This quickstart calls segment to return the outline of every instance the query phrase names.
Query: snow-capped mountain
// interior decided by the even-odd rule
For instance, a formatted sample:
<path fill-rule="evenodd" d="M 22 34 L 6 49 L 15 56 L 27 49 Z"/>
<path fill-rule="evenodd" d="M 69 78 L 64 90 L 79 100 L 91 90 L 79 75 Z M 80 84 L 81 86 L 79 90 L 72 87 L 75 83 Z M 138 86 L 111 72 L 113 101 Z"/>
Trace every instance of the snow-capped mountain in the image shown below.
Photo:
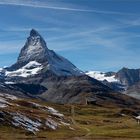
<path fill-rule="evenodd" d="M 39 66 L 35 67 L 38 69 L 34 69 L 32 70 L 36 72 L 34 73 L 38 73 L 35 71 L 41 70 L 42 67 L 47 70 L 49 71 L 49 70 L 56 74 L 57 75 L 61 76 L 62 75 L 68 76 L 77 75 L 75 76 L 85 74 L 81 71 L 69 61 L 63 57 L 57 54 L 53 51 L 48 49 L 45 41 L 43 38 L 36 30 L 32 29 L 30 33 L 30 36 L 28 37 L 26 42 L 20 53 L 16 63 L 9 68 L 7 69 L 11 72 L 6 72 L 12 75 L 12 73 L 24 72 L 23 73 L 24 74 L 19 74 L 18 76 L 25 76 L 24 71 L 26 73 L 30 72 L 26 70 L 26 66 L 30 65 L 34 63 L 38 63 L 41 66 L 37 67 Z M 30 74 L 26 74 L 26 76 L 28 75 Z"/>
<path fill-rule="evenodd" d="M 95 71 L 90 71 L 85 73 L 87 74 L 87 75 L 100 81 L 102 81 L 106 80 L 108 82 L 119 82 L 119 81 L 116 77 L 115 79 L 115 74 L 109 75 L 108 76 L 105 72 Z"/>
<path fill-rule="evenodd" d="M 110 72 L 104 73 L 106 72 L 92 71 L 86 72 L 87 75 L 100 81 L 104 84 L 115 90 L 132 96 L 138 98 L 140 98 L 140 69 L 133 69 L 123 68 L 117 72 Z"/>
<path fill-rule="evenodd" d="M 114 72 L 106 72 L 108 73 L 97 71 L 89 71 L 84 74 L 86 74 L 91 77 L 96 79 L 100 81 L 105 85 L 106 85 L 116 91 L 121 92 L 125 91 L 126 87 L 126 85 L 122 84 L 120 80 L 116 77 L 116 73 Z"/>

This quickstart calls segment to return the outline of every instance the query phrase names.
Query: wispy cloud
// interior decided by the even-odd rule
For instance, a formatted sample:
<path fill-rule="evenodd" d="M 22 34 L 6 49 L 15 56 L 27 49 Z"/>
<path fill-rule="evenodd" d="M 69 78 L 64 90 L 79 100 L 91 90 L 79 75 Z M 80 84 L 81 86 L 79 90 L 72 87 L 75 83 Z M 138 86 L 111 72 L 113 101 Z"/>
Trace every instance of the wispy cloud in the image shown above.
<path fill-rule="evenodd" d="M 23 27 L 9 27 L 1 30 L 3 31 L 7 32 L 5 31 L 10 32 L 28 32 L 32 29 L 31 28 Z M 38 27 L 34 29 L 37 29 L 35 30 L 42 31 L 57 31 L 60 29 L 58 28 L 54 28 L 56 27 L 50 28 L 42 28 Z"/>
<path fill-rule="evenodd" d="M 136 15 L 132 13 L 125 13 L 113 11 L 95 10 L 97 9 L 83 9 L 77 8 L 67 7 L 63 7 L 53 6 L 49 4 L 46 2 L 41 2 L 34 0 L 35 1 L 31 0 L 26 1 L 24 0 L 11 0 L 13 1 L 9 0 L 0 0 L 0 5 L 8 5 L 23 6 L 30 7 L 39 8 L 43 8 L 55 10 L 62 10 L 66 11 L 81 12 L 87 12 L 101 14 L 106 14 L 121 15 Z"/>
<path fill-rule="evenodd" d="M 129 27 L 134 26 L 140 26 L 140 18 L 135 18 L 137 19 L 120 19 L 120 22 L 125 25 Z"/>

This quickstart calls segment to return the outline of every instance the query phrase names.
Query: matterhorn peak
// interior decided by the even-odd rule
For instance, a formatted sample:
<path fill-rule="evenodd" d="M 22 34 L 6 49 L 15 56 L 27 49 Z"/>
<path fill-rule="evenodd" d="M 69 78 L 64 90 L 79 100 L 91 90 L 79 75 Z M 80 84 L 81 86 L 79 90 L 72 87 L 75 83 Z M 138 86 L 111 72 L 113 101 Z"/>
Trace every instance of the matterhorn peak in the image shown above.
<path fill-rule="evenodd" d="M 34 29 L 33 28 L 30 32 L 30 33 L 29 37 L 28 37 L 26 42 L 19 55 L 18 59 L 18 63 L 22 63 L 22 65 L 24 61 L 24 63 L 28 63 L 28 62 L 36 60 L 40 62 L 40 61 L 44 61 L 44 58 L 45 60 L 48 54 L 48 50 L 49 51 L 47 47 L 46 43 L 42 36 Z"/>
<path fill-rule="evenodd" d="M 59 75 L 79 75 L 84 74 L 69 61 L 61 56 L 57 54 L 53 51 L 48 49 L 45 41 L 41 35 L 34 29 L 33 28 L 30 32 L 30 34 L 23 48 L 22 48 L 16 63 L 10 67 L 10 70 L 15 71 L 16 69 L 16 71 L 20 69 L 24 69 L 26 67 L 24 66 L 30 65 L 35 63 L 39 64 L 44 68 L 51 71 L 56 74 Z"/>
<path fill-rule="evenodd" d="M 40 36 L 40 35 L 35 29 L 31 29 L 30 34 L 30 36 Z"/>
<path fill-rule="evenodd" d="M 45 48 L 47 48 L 46 42 L 45 41 L 41 35 L 34 29 L 33 28 L 30 32 L 30 36 L 27 38 L 26 45 L 29 46 L 30 45 L 35 46 L 38 45 L 39 47 L 39 45 Z M 34 47 L 34 48 L 35 48 L 36 47 Z"/>

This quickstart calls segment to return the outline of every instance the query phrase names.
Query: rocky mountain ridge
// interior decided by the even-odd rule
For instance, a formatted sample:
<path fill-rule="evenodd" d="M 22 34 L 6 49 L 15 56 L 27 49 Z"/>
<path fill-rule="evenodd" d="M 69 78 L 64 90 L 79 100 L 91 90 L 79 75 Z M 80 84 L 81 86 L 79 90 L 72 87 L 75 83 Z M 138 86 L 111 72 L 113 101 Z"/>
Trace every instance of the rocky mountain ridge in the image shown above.
<path fill-rule="evenodd" d="M 115 90 L 132 96 L 138 98 L 140 98 L 140 92 L 139 92 L 140 90 L 139 86 L 140 80 L 140 69 L 135 69 L 123 68 L 117 72 L 108 72 L 106 73 L 102 72 L 90 71 L 86 73 L 88 75 L 100 81 L 111 88 Z"/>
<path fill-rule="evenodd" d="M 63 57 L 57 54 L 52 50 L 50 50 L 48 49 L 45 41 L 43 38 L 36 30 L 32 29 L 30 32 L 30 36 L 28 37 L 26 42 L 23 48 L 22 48 L 16 63 L 11 66 L 12 67 L 7 68 L 8 70 L 13 71 L 18 70 L 25 67 L 27 65 L 31 65 L 31 67 L 33 66 L 29 63 L 37 63 L 41 66 L 46 68 L 45 69 L 52 71 L 54 73 L 59 76 L 66 75 L 78 75 L 85 74 L 81 71 L 69 61 Z"/>

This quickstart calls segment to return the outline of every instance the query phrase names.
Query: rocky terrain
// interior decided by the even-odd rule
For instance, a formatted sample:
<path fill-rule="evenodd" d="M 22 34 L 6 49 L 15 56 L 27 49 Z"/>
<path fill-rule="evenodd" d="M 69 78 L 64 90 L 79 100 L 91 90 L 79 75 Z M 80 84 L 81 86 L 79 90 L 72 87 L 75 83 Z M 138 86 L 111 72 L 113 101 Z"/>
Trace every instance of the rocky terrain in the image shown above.
<path fill-rule="evenodd" d="M 41 100 L 35 99 L 24 99 L 18 98 L 12 95 L 6 94 L 0 94 L 0 139 L 5 140 L 31 139 L 42 140 L 78 140 L 76 139 L 85 140 L 94 140 L 92 139 L 99 140 L 103 139 L 112 140 L 112 139 L 119 140 L 133 140 L 131 139 L 139 140 L 140 136 L 140 131 L 139 126 L 135 117 L 139 117 L 139 106 L 137 105 L 132 109 L 125 107 L 114 106 L 114 104 L 106 102 L 102 103 L 98 103 L 95 105 L 65 105 L 53 104 L 47 103 Z"/>
<path fill-rule="evenodd" d="M 136 98 L 140 98 L 140 84 L 139 86 L 140 82 L 140 69 L 133 69 L 123 68 L 117 72 L 105 72 L 107 73 L 101 72 L 91 71 L 87 72 L 87 76 L 88 75 L 100 81 L 104 84 L 116 91 L 121 92 Z"/>
<path fill-rule="evenodd" d="M 25 131 L 30 132 L 34 134 L 42 130 L 49 130 L 47 129 L 54 130 L 63 127 L 67 127 L 65 128 L 70 129 L 70 122 L 65 117 L 65 116 L 50 106 L 46 106 L 42 104 L 38 103 L 34 101 L 28 100 L 27 99 L 25 100 L 12 95 L 8 94 L 1 93 L 0 96 L 0 125 L 8 126 L 25 130 Z"/>

